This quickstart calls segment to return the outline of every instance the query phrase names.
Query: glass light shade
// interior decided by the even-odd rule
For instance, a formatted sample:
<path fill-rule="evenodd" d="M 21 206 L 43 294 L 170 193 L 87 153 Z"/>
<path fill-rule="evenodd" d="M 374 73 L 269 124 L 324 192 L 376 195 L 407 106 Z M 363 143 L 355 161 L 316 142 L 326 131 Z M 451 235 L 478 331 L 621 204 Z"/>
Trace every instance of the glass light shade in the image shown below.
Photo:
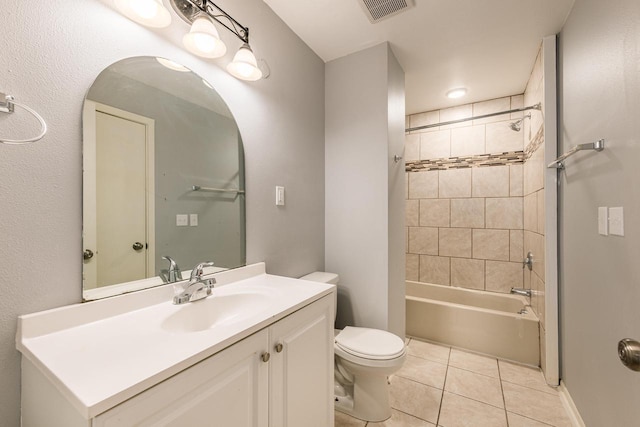
<path fill-rule="evenodd" d="M 186 49 L 195 55 L 206 58 L 218 58 L 224 55 L 227 49 L 225 44 L 221 40 L 217 31 L 212 21 L 208 17 L 200 16 L 192 24 L 190 32 L 183 37 L 183 43 Z"/>
<path fill-rule="evenodd" d="M 130 19 L 141 24 L 149 27 L 160 28 L 167 27 L 171 21 L 171 15 L 162 2 L 162 0 L 115 0 L 114 2 L 117 9 Z"/>
<path fill-rule="evenodd" d="M 446 96 L 449 98 L 454 99 L 460 98 L 466 95 L 468 89 L 464 88 L 457 88 L 451 90 L 447 92 Z"/>
<path fill-rule="evenodd" d="M 249 81 L 256 81 L 262 78 L 262 71 L 258 68 L 256 59 L 249 45 L 245 43 L 243 44 L 235 55 L 233 60 L 227 67 L 228 72 L 238 79 Z"/>

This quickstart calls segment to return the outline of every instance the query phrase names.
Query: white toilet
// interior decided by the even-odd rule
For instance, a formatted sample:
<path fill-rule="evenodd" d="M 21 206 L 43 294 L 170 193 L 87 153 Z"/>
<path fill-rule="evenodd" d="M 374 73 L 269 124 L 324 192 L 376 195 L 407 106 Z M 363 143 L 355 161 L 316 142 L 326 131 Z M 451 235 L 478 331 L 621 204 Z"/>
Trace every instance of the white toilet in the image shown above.
<path fill-rule="evenodd" d="M 396 335 L 386 331 L 374 329 L 347 326 L 342 330 L 335 330 L 334 350 L 335 354 L 335 409 L 363 420 L 377 422 L 386 420 L 392 415 L 389 400 L 389 387 L 388 376 L 400 369 L 406 359 L 406 351 L 404 341 Z M 338 284 L 339 275 L 333 273 L 315 272 L 300 278 L 304 280 L 333 284 Z"/>

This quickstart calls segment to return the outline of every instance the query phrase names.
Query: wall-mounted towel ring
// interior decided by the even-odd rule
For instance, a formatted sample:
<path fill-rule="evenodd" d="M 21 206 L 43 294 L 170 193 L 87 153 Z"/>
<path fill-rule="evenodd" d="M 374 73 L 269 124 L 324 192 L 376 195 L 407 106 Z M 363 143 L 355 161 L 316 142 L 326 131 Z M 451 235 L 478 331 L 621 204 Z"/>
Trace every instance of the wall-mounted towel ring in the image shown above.
<path fill-rule="evenodd" d="M 0 93 L 0 112 L 7 113 L 14 113 L 14 105 L 22 108 L 33 115 L 41 124 L 41 130 L 39 134 L 32 138 L 16 140 L 12 139 L 8 139 L 0 137 L 0 143 L 12 145 L 19 145 L 34 142 L 39 140 L 47 133 L 47 125 L 43 118 L 35 111 L 25 105 L 15 102 L 13 96 Z"/>

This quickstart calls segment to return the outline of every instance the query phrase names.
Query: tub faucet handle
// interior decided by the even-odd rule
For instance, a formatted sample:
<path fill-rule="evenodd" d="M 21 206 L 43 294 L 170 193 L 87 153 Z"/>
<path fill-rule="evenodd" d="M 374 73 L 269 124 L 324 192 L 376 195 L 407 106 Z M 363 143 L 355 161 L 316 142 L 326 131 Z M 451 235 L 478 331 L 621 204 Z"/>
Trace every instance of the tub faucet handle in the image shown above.
<path fill-rule="evenodd" d="M 526 266 L 531 271 L 533 267 L 533 255 L 531 251 L 530 250 L 527 254 L 526 258 L 523 261 L 523 270 Z"/>

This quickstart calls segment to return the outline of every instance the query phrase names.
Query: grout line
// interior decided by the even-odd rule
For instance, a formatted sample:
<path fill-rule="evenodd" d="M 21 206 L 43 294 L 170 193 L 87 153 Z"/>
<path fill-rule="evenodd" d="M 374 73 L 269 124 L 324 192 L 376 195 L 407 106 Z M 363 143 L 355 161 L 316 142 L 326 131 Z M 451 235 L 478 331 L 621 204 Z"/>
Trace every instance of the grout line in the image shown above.
<path fill-rule="evenodd" d="M 445 391 L 453 395 L 485 405 L 498 409 L 503 410 L 506 412 L 506 408 L 503 407 L 499 407 L 493 404 L 483 401 L 467 396 L 448 390 Z"/>
<path fill-rule="evenodd" d="M 507 427 L 509 427 L 509 424 L 506 401 L 504 394 L 504 390 L 503 385 L 501 374 L 500 364 L 498 360 L 496 360 L 496 362 L 498 366 L 498 373 L 501 392 L 502 395 L 505 414 L 505 419 Z"/>
<path fill-rule="evenodd" d="M 406 353 L 407 357 L 412 357 L 438 364 L 443 365 L 447 365 L 448 363 L 449 362 L 444 362 L 437 360 L 435 360 L 417 355 Z M 398 375 L 397 373 L 393 375 Z M 403 378 L 407 378 L 405 377 L 403 376 Z"/>
<path fill-rule="evenodd" d="M 444 395 L 446 384 L 447 377 L 448 373 L 449 366 L 448 364 L 449 360 L 448 358 L 447 367 L 447 368 L 445 372 L 445 376 L 442 390 L 440 402 L 438 410 L 438 414 L 436 420 L 436 426 L 438 426 L 441 415 L 443 401 L 444 399 Z"/>
<path fill-rule="evenodd" d="M 556 392 L 547 392 L 542 390 L 538 388 L 534 388 L 530 386 L 525 385 L 511 381 L 505 380 L 500 380 L 503 382 L 518 386 L 530 390 L 535 391 L 549 395 L 556 396 L 558 397 L 559 393 L 556 389 Z M 551 389 L 555 389 L 552 387 L 547 385 L 545 385 Z"/>
<path fill-rule="evenodd" d="M 498 377 L 489 375 L 479 372 L 471 370 L 470 369 L 457 366 L 453 365 L 448 365 L 451 367 L 455 369 L 461 370 L 471 373 L 484 376 L 488 378 L 499 379 L 499 375 Z"/>
<path fill-rule="evenodd" d="M 511 411 L 508 411 L 506 412 L 511 413 L 527 419 L 535 422 L 538 423 L 545 425 L 545 426 L 554 427 L 554 425 L 553 424 L 549 424 L 546 422 L 541 421 L 519 413 Z"/>
<path fill-rule="evenodd" d="M 404 380 L 410 381 L 412 382 L 423 386 L 432 388 L 438 390 L 443 390 L 438 387 L 431 385 L 423 383 L 417 380 L 412 378 L 399 375 L 396 373 L 395 372 L 394 377 L 402 378 Z"/>
<path fill-rule="evenodd" d="M 408 412 L 395 408 L 393 408 L 391 409 L 417 419 L 429 423 L 427 424 L 433 425 L 431 422 L 431 421 L 426 420 Z M 389 421 L 388 419 L 387 421 Z"/>

